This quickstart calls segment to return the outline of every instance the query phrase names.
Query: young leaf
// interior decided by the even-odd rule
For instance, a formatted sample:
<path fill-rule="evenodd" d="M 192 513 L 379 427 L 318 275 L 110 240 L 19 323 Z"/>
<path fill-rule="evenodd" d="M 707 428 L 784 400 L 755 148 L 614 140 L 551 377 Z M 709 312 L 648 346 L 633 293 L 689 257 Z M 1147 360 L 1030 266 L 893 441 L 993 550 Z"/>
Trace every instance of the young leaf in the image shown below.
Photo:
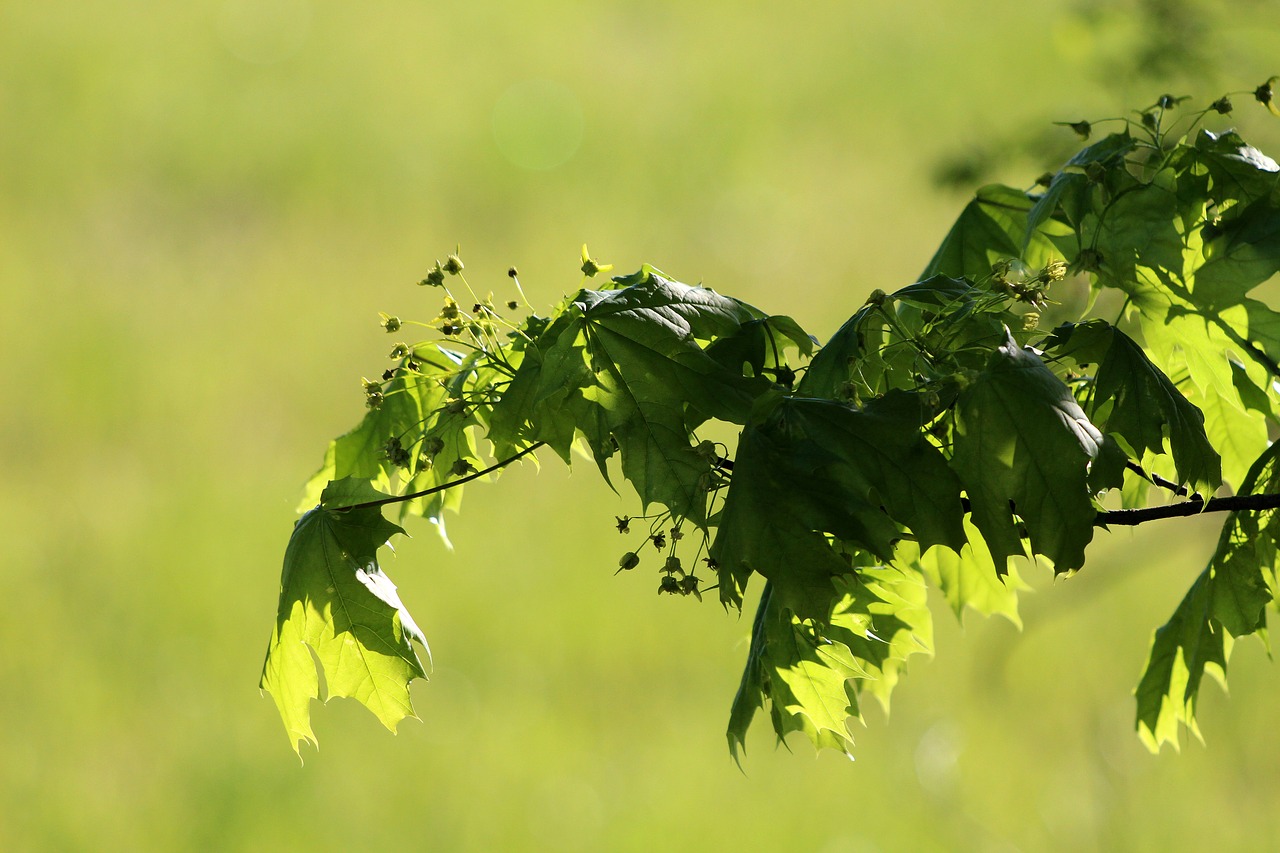
<path fill-rule="evenodd" d="M 402 529 L 383 518 L 378 508 L 345 508 L 361 502 L 386 497 L 364 483 L 346 478 L 327 487 L 321 505 L 305 513 L 296 524 L 284 557 L 277 617 L 259 685 L 273 696 L 295 752 L 303 741 L 317 744 L 310 722 L 310 702 L 314 698 L 351 697 L 362 703 L 393 732 L 402 718 L 413 715 L 408 686 L 413 679 L 427 677 L 411 641 L 427 645 L 419 629 L 402 604 L 394 586 L 378 565 L 375 551 Z M 316 666 L 323 672 L 328 695 L 321 697 Z"/>
<path fill-rule="evenodd" d="M 460 368 L 465 359 L 451 351 L 432 344 L 416 347 L 411 355 L 400 363 L 392 379 L 385 384 L 381 405 L 368 411 L 358 426 L 330 442 L 323 465 L 307 483 L 300 511 L 315 507 L 329 483 L 349 477 L 367 480 L 389 490 L 403 470 L 383 451 L 390 439 L 397 439 L 405 449 L 414 448 L 420 440 L 422 423 L 432 412 L 443 405 L 448 396 L 444 385 Z M 415 369 L 408 369 L 408 361 L 414 362 Z"/>

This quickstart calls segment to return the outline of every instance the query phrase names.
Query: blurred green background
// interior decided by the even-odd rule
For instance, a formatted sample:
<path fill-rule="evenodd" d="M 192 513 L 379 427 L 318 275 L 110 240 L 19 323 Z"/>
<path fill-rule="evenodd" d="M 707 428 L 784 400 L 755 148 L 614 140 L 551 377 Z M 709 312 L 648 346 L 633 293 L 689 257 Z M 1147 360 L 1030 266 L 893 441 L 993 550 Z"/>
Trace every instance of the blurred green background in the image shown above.
<path fill-rule="evenodd" d="M 1133 736 L 1131 697 L 1153 628 L 1167 617 L 1211 550 L 1212 521 L 1104 535 L 1084 573 L 1058 583 L 1031 569 L 1022 634 L 1003 620 L 957 622 L 939 607 L 937 657 L 918 661 L 896 695 L 892 723 L 871 707 L 854 764 L 798 741 L 789 755 L 759 720 L 741 774 L 722 738 L 751 623 L 708 603 L 656 597 L 656 578 L 611 574 L 624 544 L 611 524 L 636 502 L 613 497 L 587 464 L 571 476 L 553 460 L 469 491 L 448 553 L 424 523 L 385 565 L 432 642 L 436 671 L 414 694 L 420 716 L 393 737 L 350 701 L 315 710 L 321 749 L 298 766 L 272 704 L 255 687 L 274 615 L 280 562 L 302 483 L 319 463 L 325 442 L 362 416 L 361 376 L 380 373 L 390 344 L 376 312 L 433 317 L 437 297 L 412 284 L 459 243 L 472 283 L 505 296 L 512 263 L 535 302 L 549 304 L 578 285 L 579 244 L 626 272 L 645 262 L 796 319 L 823 339 L 873 290 L 912 282 L 973 188 L 991 178 L 1026 186 L 1075 141 L 1050 121 L 1118 115 L 1167 91 L 1207 101 L 1280 72 L 1280 21 L 1271 2 L 945 3 L 618 2 L 237 0 L 0 3 L 0 383 L 0 579 L 0 850 L 798 850 L 802 851 L 1280 849 L 1280 673 L 1254 641 L 1233 660 L 1233 698 L 1207 687 L 1200 715 L 1209 745 L 1151 757 Z M 1241 96 L 1237 119 L 1249 138 L 1276 155 L 1280 127 Z"/>

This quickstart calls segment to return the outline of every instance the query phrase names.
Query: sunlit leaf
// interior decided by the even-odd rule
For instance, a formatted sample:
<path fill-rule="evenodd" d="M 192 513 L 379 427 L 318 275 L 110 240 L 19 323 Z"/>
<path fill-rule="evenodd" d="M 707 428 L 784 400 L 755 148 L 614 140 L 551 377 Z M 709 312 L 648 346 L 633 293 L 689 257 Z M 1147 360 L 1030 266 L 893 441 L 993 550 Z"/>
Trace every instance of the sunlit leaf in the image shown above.
<path fill-rule="evenodd" d="M 1166 624 L 1155 632 L 1146 667 L 1136 692 L 1138 734 L 1154 752 L 1167 742 L 1177 747 L 1181 725 L 1199 737 L 1196 710 L 1203 675 L 1209 674 L 1225 686 L 1228 661 L 1235 638 L 1256 633 L 1266 642 L 1266 606 L 1272 602 L 1275 594 L 1277 549 L 1280 544 L 1280 518 L 1275 510 L 1232 514 L 1224 524 L 1215 554 Z M 1280 490 L 1280 444 L 1273 445 L 1257 460 L 1242 486 L 1243 494 L 1272 494 Z"/>
<path fill-rule="evenodd" d="M 1122 437 L 1138 459 L 1146 452 L 1163 453 L 1167 442 L 1174 459 L 1178 482 L 1190 484 L 1193 491 L 1213 492 L 1221 484 L 1221 461 L 1206 435 L 1204 414 L 1188 401 L 1168 377 L 1152 363 L 1135 341 L 1115 327 L 1100 319 L 1084 323 L 1059 327 L 1046 345 L 1057 354 L 1068 355 L 1081 365 L 1089 365 L 1097 371 L 1090 397 L 1089 416 L 1100 429 Z"/>
<path fill-rule="evenodd" d="M 1025 555 L 1014 513 L 1024 522 L 1032 551 L 1050 558 L 1058 573 L 1076 569 L 1084 564 L 1084 548 L 1092 539 L 1095 513 L 1088 486 L 1088 465 L 1097 456 L 1102 439 L 1065 384 L 1049 370 L 1034 352 L 1019 346 L 1010 336 L 991 358 L 986 370 L 961 395 L 957 405 L 956 443 L 952 463 L 968 494 L 974 520 L 1002 572 L 1009 557 Z"/>
<path fill-rule="evenodd" d="M 383 518 L 378 508 L 342 509 L 355 503 L 386 498 L 363 482 L 347 479 L 326 488 L 321 505 L 305 513 L 296 524 L 284 557 L 278 613 L 259 686 L 273 696 L 295 751 L 302 742 L 317 743 L 310 722 L 311 700 L 350 696 L 366 706 L 392 732 L 405 716 L 414 716 L 408 689 L 410 681 L 426 675 L 411 641 L 426 644 L 420 630 L 401 603 L 395 587 L 379 567 L 375 551 L 402 529 Z M 322 696 L 317 668 L 324 678 L 326 690 Z"/>

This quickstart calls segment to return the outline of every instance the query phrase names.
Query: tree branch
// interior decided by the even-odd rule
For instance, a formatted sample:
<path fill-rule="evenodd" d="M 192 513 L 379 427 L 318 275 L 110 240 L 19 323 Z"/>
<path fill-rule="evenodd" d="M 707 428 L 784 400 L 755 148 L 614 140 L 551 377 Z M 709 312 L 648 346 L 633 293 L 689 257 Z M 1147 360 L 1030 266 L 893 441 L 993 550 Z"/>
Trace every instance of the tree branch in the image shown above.
<path fill-rule="evenodd" d="M 1154 485 L 1168 490 L 1179 496 L 1188 496 L 1188 490 L 1186 487 L 1173 482 L 1166 479 L 1157 474 L 1148 472 L 1135 462 L 1127 459 L 1126 464 L 1127 469 L 1136 473 L 1141 477 Z"/>
<path fill-rule="evenodd" d="M 1114 525 L 1123 526 L 1134 526 L 1150 521 L 1169 518 L 1193 516 L 1201 513 L 1268 510 L 1280 508 L 1280 493 L 1210 498 L 1207 502 L 1195 499 L 1165 506 L 1145 508 L 1105 511 L 1096 514 L 1094 526 L 1106 527 Z"/>
<path fill-rule="evenodd" d="M 546 442 L 536 442 L 518 453 L 507 459 L 499 461 L 488 467 L 443 484 L 416 492 L 337 508 L 335 511 L 343 511 L 376 507 L 410 500 L 436 493 L 460 485 L 498 470 L 522 458 L 543 446 Z"/>

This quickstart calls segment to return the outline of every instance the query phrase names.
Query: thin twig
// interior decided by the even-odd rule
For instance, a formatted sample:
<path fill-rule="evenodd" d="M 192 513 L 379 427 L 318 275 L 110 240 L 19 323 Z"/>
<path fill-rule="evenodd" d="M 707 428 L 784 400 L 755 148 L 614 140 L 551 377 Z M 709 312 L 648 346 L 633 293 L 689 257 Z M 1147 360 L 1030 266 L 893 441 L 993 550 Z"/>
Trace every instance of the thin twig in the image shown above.
<path fill-rule="evenodd" d="M 1157 474 L 1148 472 L 1139 465 L 1131 460 L 1126 461 L 1126 467 L 1154 485 L 1168 490 L 1179 496 L 1188 496 L 1188 490 L 1185 486 L 1175 483 L 1164 478 Z"/>
<path fill-rule="evenodd" d="M 458 486 L 498 470 L 518 460 L 543 446 L 546 442 L 536 442 L 508 459 L 500 461 L 486 468 L 443 484 L 416 492 L 403 495 L 336 508 L 335 511 L 344 511 L 376 507 L 410 500 L 422 497 Z"/>

